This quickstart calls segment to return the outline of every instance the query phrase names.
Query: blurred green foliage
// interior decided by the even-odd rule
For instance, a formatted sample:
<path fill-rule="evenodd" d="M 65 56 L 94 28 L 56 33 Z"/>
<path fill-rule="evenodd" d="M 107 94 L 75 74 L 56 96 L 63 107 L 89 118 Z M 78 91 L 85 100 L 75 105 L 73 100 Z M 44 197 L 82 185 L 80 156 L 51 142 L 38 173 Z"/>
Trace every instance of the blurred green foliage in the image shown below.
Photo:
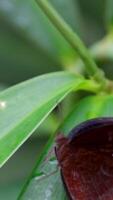
<path fill-rule="evenodd" d="M 62 70 L 64 68 L 77 65 L 76 64 L 77 55 L 53 26 L 37 6 L 34 0 L 0 0 L 0 90 L 32 77 L 49 72 Z M 88 45 L 92 45 L 99 40 L 100 40 L 108 34 L 112 34 L 113 26 L 113 1 L 111 0 L 49 0 L 52 3 L 62 16 L 81 37 L 86 43 Z M 42 136 L 38 144 L 37 135 L 24 145 L 12 158 L 7 164 L 7 165 L 0 170 L 0 199 L 5 200 L 15 200 L 22 186 L 23 181 L 29 173 L 37 157 L 38 153 L 47 140 L 48 133 L 54 131 L 59 120 L 58 112 L 55 111 L 55 115 L 49 117 L 39 130 Z M 113 70 L 112 66 L 113 62 L 112 48 L 110 48 L 110 61 L 109 58 L 109 48 L 106 53 L 107 57 L 106 62 L 102 57 L 102 49 L 107 49 L 102 47 L 103 43 L 102 41 L 101 48 L 99 42 L 99 50 L 100 54 L 93 53 L 100 67 L 103 67 L 107 73 L 107 76 L 112 78 Z M 76 99 L 75 97 L 72 102 L 75 103 Z"/>

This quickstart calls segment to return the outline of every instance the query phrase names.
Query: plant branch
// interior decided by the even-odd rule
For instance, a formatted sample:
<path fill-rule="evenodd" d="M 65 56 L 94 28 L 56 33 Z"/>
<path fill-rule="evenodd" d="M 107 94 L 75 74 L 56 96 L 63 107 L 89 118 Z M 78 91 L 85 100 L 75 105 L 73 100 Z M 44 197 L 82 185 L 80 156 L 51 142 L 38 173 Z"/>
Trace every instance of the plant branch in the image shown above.
<path fill-rule="evenodd" d="M 104 74 L 104 72 L 99 69 L 93 59 L 88 50 L 85 46 L 84 44 L 78 36 L 70 27 L 61 17 L 57 12 L 47 0 L 35 0 L 41 9 L 42 9 L 45 14 L 50 20 L 53 24 L 59 31 L 68 42 L 75 50 L 79 55 L 85 64 L 87 71 L 87 73 L 97 81 L 101 83 L 105 83 L 106 81 Z"/>

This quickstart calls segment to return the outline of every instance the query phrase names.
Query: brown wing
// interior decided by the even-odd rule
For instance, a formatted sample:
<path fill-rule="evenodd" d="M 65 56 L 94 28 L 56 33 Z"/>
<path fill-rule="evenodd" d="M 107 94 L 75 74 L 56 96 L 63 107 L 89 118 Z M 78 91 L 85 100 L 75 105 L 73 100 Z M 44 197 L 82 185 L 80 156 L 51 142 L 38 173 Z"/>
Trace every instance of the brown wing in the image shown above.
<path fill-rule="evenodd" d="M 61 167 L 61 171 L 65 187 L 66 187 L 67 193 L 69 197 L 69 199 L 74 200 L 113 200 L 113 142 L 112 138 L 113 134 L 113 126 L 109 125 L 107 126 L 99 126 L 98 129 L 93 127 L 92 132 L 87 133 L 87 128 L 84 132 L 83 137 L 80 133 L 80 140 L 75 137 L 73 137 L 73 139 L 68 138 L 64 138 L 64 140 L 62 136 L 62 141 L 61 143 L 59 138 L 56 150 L 57 157 Z M 92 146 L 92 141 L 91 135 L 96 136 L 98 141 L 100 141 L 100 136 L 101 134 L 101 137 L 103 132 L 103 137 L 101 141 L 96 143 L 96 139 L 94 144 Z M 89 142 L 83 142 L 85 136 L 85 132 L 86 132 L 87 140 Z M 91 143 L 90 145 L 90 141 L 91 139 Z M 90 135 L 90 137 L 87 136 Z M 99 140 L 98 139 L 99 136 Z"/>

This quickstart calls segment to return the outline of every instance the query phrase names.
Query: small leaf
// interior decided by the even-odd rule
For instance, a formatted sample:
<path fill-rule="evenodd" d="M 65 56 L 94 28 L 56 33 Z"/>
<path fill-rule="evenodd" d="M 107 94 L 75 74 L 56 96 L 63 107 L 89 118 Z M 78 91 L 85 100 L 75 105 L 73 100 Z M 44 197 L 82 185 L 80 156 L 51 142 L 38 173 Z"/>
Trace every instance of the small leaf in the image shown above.
<path fill-rule="evenodd" d="M 7 160 L 16 150 L 31 134 L 35 130 L 54 108 L 66 95 L 74 89 L 79 89 L 89 87 L 91 83 L 83 78 L 78 76 L 73 75 L 69 73 L 61 72 L 57 73 L 53 73 L 34 78 L 25 82 L 8 89 L 0 94 L 0 166 L 2 166 Z M 89 86 L 86 84 L 85 83 L 89 83 Z"/>
<path fill-rule="evenodd" d="M 41 156 L 41 157 L 38 161 L 34 171 L 33 172 L 29 180 L 25 186 L 19 198 L 17 199 L 22 200 L 26 200 L 30 198 L 30 199 L 37 200 L 37 196 L 38 196 L 38 200 L 46 199 L 47 197 L 47 192 L 50 188 L 50 191 L 48 199 L 50 200 L 54 200 L 58 199 L 60 200 L 67 199 L 62 182 L 60 176 L 58 179 L 58 174 L 59 172 L 58 167 L 56 163 L 56 160 L 54 152 L 50 153 L 52 148 L 54 147 L 54 138 L 53 136 L 50 140 Z M 59 129 L 60 130 L 59 132 L 63 133 L 67 136 L 70 131 L 70 130 L 78 124 L 86 120 L 97 117 L 113 117 L 113 96 L 111 95 L 109 96 L 93 96 L 85 98 L 78 103 L 75 107 L 72 112 L 66 119 L 62 125 Z M 38 180 L 38 179 L 41 173 L 43 175 L 43 179 Z M 59 197 L 60 198 L 56 198 L 58 193 Z M 41 182 L 41 189 L 40 186 L 40 180 Z M 56 175 L 55 174 L 56 171 Z"/>

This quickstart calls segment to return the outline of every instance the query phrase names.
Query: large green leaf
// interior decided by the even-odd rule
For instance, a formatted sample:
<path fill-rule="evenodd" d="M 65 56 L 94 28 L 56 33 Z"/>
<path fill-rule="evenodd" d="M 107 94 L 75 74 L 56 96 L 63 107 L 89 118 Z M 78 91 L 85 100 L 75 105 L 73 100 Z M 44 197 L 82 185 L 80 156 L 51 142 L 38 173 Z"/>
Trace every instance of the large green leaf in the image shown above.
<path fill-rule="evenodd" d="M 54 147 L 54 138 L 53 136 L 47 145 L 43 153 L 38 161 L 36 166 L 34 170 L 22 192 L 19 198 L 17 199 L 26 200 L 30 199 L 37 200 L 37 196 L 39 200 L 45 199 L 50 200 L 62 200 L 67 199 L 65 194 L 63 185 L 59 173 L 60 173 L 58 167 L 57 162 L 55 158 L 54 151 L 50 151 L 52 150 L 50 149 Z M 113 96 L 92 96 L 84 99 L 79 102 L 75 107 L 72 112 L 66 119 L 62 125 L 59 129 L 59 132 L 61 132 L 67 135 L 71 129 L 79 123 L 92 118 L 104 116 L 108 116 L 113 117 Z"/>
<path fill-rule="evenodd" d="M 88 88 L 90 91 L 92 82 L 88 80 L 86 80 L 80 76 L 76 76 L 69 73 L 63 72 L 54 73 L 37 77 L 20 84 L 8 89 L 0 94 L 0 167 L 7 160 L 24 141 L 29 137 L 36 127 L 38 127 L 40 123 L 44 120 L 51 111 L 68 93 L 74 89 Z"/>

